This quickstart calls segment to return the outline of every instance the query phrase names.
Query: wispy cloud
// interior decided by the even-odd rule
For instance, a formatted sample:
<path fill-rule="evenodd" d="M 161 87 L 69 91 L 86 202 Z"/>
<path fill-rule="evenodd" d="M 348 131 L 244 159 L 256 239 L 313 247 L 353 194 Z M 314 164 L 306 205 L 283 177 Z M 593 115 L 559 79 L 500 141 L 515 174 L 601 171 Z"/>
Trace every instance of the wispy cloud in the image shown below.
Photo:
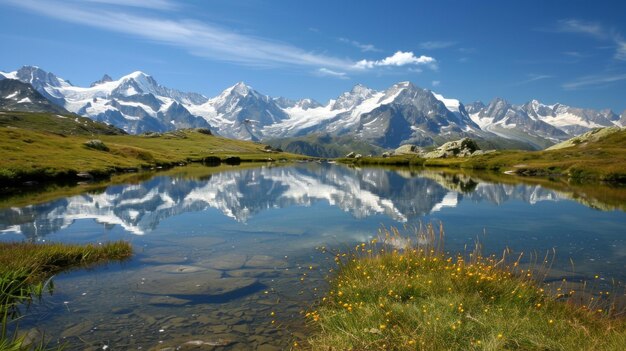
<path fill-rule="evenodd" d="M 334 71 L 326 68 L 321 68 L 315 71 L 316 75 L 324 77 L 326 76 L 341 79 L 349 79 L 347 73 L 343 72 Z"/>
<path fill-rule="evenodd" d="M 360 49 L 363 52 L 379 52 L 383 50 L 381 50 L 377 48 L 372 44 L 364 44 L 357 41 L 348 39 L 346 38 L 341 37 L 337 39 L 341 42 L 349 44 L 355 47 Z"/>
<path fill-rule="evenodd" d="M 456 45 L 458 43 L 451 41 L 427 41 L 425 42 L 421 42 L 419 45 L 420 48 L 426 50 L 432 50 L 443 49 L 451 47 Z"/>
<path fill-rule="evenodd" d="M 418 57 L 412 52 L 406 52 L 398 51 L 392 55 L 381 60 L 364 60 L 358 61 L 355 65 L 356 68 L 361 69 L 370 69 L 375 67 L 394 66 L 398 67 L 399 66 L 412 65 L 417 66 L 424 65 L 429 67 L 434 70 L 437 69 L 437 61 L 432 57 L 422 55 Z"/>
<path fill-rule="evenodd" d="M 616 36 L 615 40 L 617 47 L 615 55 L 615 58 L 622 61 L 626 61 L 626 42 L 620 35 Z"/>
<path fill-rule="evenodd" d="M 574 90 L 586 88 L 595 88 L 604 87 L 613 83 L 621 81 L 626 80 L 626 72 L 621 74 L 609 74 L 591 75 L 580 77 L 572 81 L 562 84 L 562 87 L 567 90 Z"/>
<path fill-rule="evenodd" d="M 553 78 L 555 77 L 551 75 L 542 74 L 531 73 L 527 74 L 527 78 L 512 85 L 522 85 L 538 81 Z"/>
<path fill-rule="evenodd" d="M 296 66 L 301 67 L 314 67 L 317 75 L 348 79 L 344 71 L 361 72 L 385 66 L 427 65 L 436 70 L 436 59 L 424 56 L 417 57 L 411 52 L 398 52 L 392 56 L 379 60 L 357 60 L 309 51 L 290 44 L 256 36 L 241 34 L 229 29 L 210 23 L 187 19 L 172 19 L 170 13 L 178 4 L 168 0 L 98 0 L 74 1 L 52 0 L 48 1 L 26 0 L 5 0 L 5 3 L 48 17 L 67 22 L 130 35 L 151 42 L 180 48 L 195 56 L 249 66 L 268 67 Z M 351 41 L 351 45 L 358 44 L 362 51 L 376 51 L 375 46 Z M 145 8 L 154 10 L 150 15 L 140 14 L 131 8 Z"/>
<path fill-rule="evenodd" d="M 552 30 L 557 32 L 566 33 L 575 33 L 587 35 L 602 41 L 609 41 L 613 43 L 613 47 L 615 51 L 613 58 L 622 61 L 626 61 L 626 42 L 618 31 L 606 27 L 599 23 L 584 21 L 576 19 L 564 19 L 558 21 L 556 25 Z"/>
<path fill-rule="evenodd" d="M 46 16 L 65 21 L 117 32 L 129 34 L 158 43 L 179 47 L 196 56 L 254 66 L 299 65 L 348 69 L 354 67 L 354 62 L 349 60 L 310 52 L 291 45 L 257 37 L 242 35 L 214 25 L 191 20 L 174 20 L 156 17 L 142 16 L 124 12 L 101 9 L 95 11 L 91 8 L 84 7 L 74 2 L 70 3 L 55 1 L 42 2 L 31 0 L 7 0 L 12 4 Z"/>
<path fill-rule="evenodd" d="M 588 22 L 575 19 L 563 19 L 558 21 L 554 31 L 560 32 L 579 33 L 590 35 L 599 38 L 604 38 L 607 34 L 604 28 L 600 24 L 592 22 Z"/>
<path fill-rule="evenodd" d="M 168 0 L 82 0 L 87 2 L 111 5 L 132 7 L 152 9 L 167 10 L 171 10 L 175 9 L 180 8 L 179 4 L 173 2 Z"/>
<path fill-rule="evenodd" d="M 441 82 L 438 80 L 433 80 L 431 83 L 431 84 L 433 87 L 437 87 L 440 86 Z"/>
<path fill-rule="evenodd" d="M 574 58 L 584 58 L 588 56 L 588 55 L 582 53 L 577 51 L 567 51 L 562 53 L 565 55 Z"/>

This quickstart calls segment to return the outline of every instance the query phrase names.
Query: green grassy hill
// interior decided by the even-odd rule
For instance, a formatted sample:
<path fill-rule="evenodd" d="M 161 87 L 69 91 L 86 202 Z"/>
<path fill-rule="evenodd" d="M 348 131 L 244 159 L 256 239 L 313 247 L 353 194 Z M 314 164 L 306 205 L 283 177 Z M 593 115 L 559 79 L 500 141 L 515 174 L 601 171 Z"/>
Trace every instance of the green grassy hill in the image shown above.
<path fill-rule="evenodd" d="M 0 113 L 0 127 L 11 127 L 30 130 L 46 132 L 62 135 L 96 135 L 103 134 L 112 135 L 127 134 L 122 130 L 110 125 L 94 121 L 88 118 L 72 114 L 62 114 L 4 111 Z"/>
<path fill-rule="evenodd" d="M 209 157 L 224 159 L 233 156 L 239 157 L 241 161 L 261 161 L 302 158 L 302 156 L 265 150 L 265 145 L 246 141 L 234 140 L 207 134 L 202 130 L 184 130 L 167 133 L 150 135 L 121 135 L 109 126 L 78 117 L 79 124 L 52 114 L 0 113 L 3 122 L 0 126 L 0 184 L 7 186 L 18 185 L 26 181 L 57 180 L 76 180 L 79 173 L 87 173 L 95 177 L 104 176 L 120 171 L 165 166 L 171 166 L 191 162 L 197 162 Z M 85 143 L 95 139 L 100 140 L 104 147 L 90 147 Z"/>

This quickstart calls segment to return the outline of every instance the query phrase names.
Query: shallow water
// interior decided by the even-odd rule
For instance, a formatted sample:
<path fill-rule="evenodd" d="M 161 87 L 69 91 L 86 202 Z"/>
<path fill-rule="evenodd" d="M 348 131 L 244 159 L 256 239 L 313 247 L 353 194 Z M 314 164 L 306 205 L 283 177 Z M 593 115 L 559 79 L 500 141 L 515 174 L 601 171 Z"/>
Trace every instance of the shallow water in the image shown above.
<path fill-rule="evenodd" d="M 56 276 L 54 293 L 28 310 L 20 326 L 35 336 L 38 329 L 68 344 L 68 349 L 165 349 L 169 347 L 216 347 L 213 349 L 283 349 L 305 336 L 302 313 L 324 292 L 324 279 L 332 265 L 332 257 L 316 248 L 345 249 L 376 236 L 379 228 L 443 221 L 446 230 L 446 251 L 466 251 L 479 239 L 485 253 L 499 253 L 508 248 L 541 256 L 554 249 L 556 257 L 550 279 L 558 280 L 563 276 L 626 281 L 626 213 L 619 210 L 600 211 L 567 198 L 572 196 L 535 185 L 490 183 L 473 176 L 374 168 L 357 169 L 327 164 L 300 164 L 295 166 L 240 169 L 202 176 L 158 176 L 142 183 L 110 186 L 104 192 L 80 195 L 35 205 L 0 210 L 0 240 L 58 241 L 83 243 L 122 239 L 132 242 L 136 253 L 131 261 Z"/>

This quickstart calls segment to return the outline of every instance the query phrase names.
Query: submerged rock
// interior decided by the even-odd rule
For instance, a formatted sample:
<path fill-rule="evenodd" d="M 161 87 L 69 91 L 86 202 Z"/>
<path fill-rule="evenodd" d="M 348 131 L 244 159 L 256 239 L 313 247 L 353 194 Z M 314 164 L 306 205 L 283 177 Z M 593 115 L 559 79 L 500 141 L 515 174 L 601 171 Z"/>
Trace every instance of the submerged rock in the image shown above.
<path fill-rule="evenodd" d="M 200 263 L 203 266 L 209 267 L 213 269 L 224 270 L 234 270 L 242 268 L 246 263 L 247 259 L 247 255 L 235 254 L 231 254 L 229 255 L 222 255 L 209 257 L 207 260 Z"/>
<path fill-rule="evenodd" d="M 229 294 L 233 294 L 251 287 L 258 283 L 258 280 L 254 278 L 237 278 L 233 277 L 219 278 L 205 272 L 195 272 L 197 273 L 179 274 L 164 274 L 145 278 L 136 286 L 135 291 L 142 293 L 154 295 L 164 295 L 182 298 L 196 296 L 209 297 L 217 297 Z"/>
<path fill-rule="evenodd" d="M 182 306 L 190 303 L 191 301 L 190 300 L 173 297 L 169 296 L 165 296 L 159 295 L 160 296 L 155 296 L 149 299 L 147 303 L 150 305 L 161 306 Z"/>
<path fill-rule="evenodd" d="M 235 277 L 241 277 L 262 278 L 274 278 L 279 276 L 280 272 L 276 270 L 270 269 L 242 269 L 238 270 L 233 270 L 228 272 L 228 276 Z"/>
<path fill-rule="evenodd" d="M 149 267 L 142 271 L 146 273 L 146 275 L 150 275 L 150 273 L 159 273 L 180 274 L 184 274 L 202 272 L 209 276 L 218 278 L 222 275 L 220 271 L 204 267 L 188 265 L 180 265 L 164 264 L 166 265 L 161 265 Z"/>
<path fill-rule="evenodd" d="M 283 260 L 277 259 L 273 257 L 265 255 L 254 255 L 247 260 L 245 264 L 246 269 L 247 268 L 283 268 L 287 266 L 287 262 Z"/>

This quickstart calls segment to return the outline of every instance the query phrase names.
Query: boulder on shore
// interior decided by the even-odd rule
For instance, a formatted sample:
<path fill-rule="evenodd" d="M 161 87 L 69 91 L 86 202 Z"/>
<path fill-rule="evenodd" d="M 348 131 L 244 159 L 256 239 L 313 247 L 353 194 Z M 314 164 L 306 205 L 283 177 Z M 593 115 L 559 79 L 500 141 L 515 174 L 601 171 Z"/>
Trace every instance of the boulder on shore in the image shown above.
<path fill-rule="evenodd" d="M 445 143 L 436 149 L 430 152 L 424 154 L 422 157 L 427 158 L 437 158 L 460 157 L 469 157 L 473 155 L 477 150 L 480 150 L 480 148 L 475 141 L 469 138 L 464 138 L 462 139 Z"/>
<path fill-rule="evenodd" d="M 409 144 L 404 144 L 406 145 L 402 145 L 394 150 L 393 154 L 396 155 L 416 154 L 420 154 L 424 151 L 419 147 L 415 145 Z"/>

